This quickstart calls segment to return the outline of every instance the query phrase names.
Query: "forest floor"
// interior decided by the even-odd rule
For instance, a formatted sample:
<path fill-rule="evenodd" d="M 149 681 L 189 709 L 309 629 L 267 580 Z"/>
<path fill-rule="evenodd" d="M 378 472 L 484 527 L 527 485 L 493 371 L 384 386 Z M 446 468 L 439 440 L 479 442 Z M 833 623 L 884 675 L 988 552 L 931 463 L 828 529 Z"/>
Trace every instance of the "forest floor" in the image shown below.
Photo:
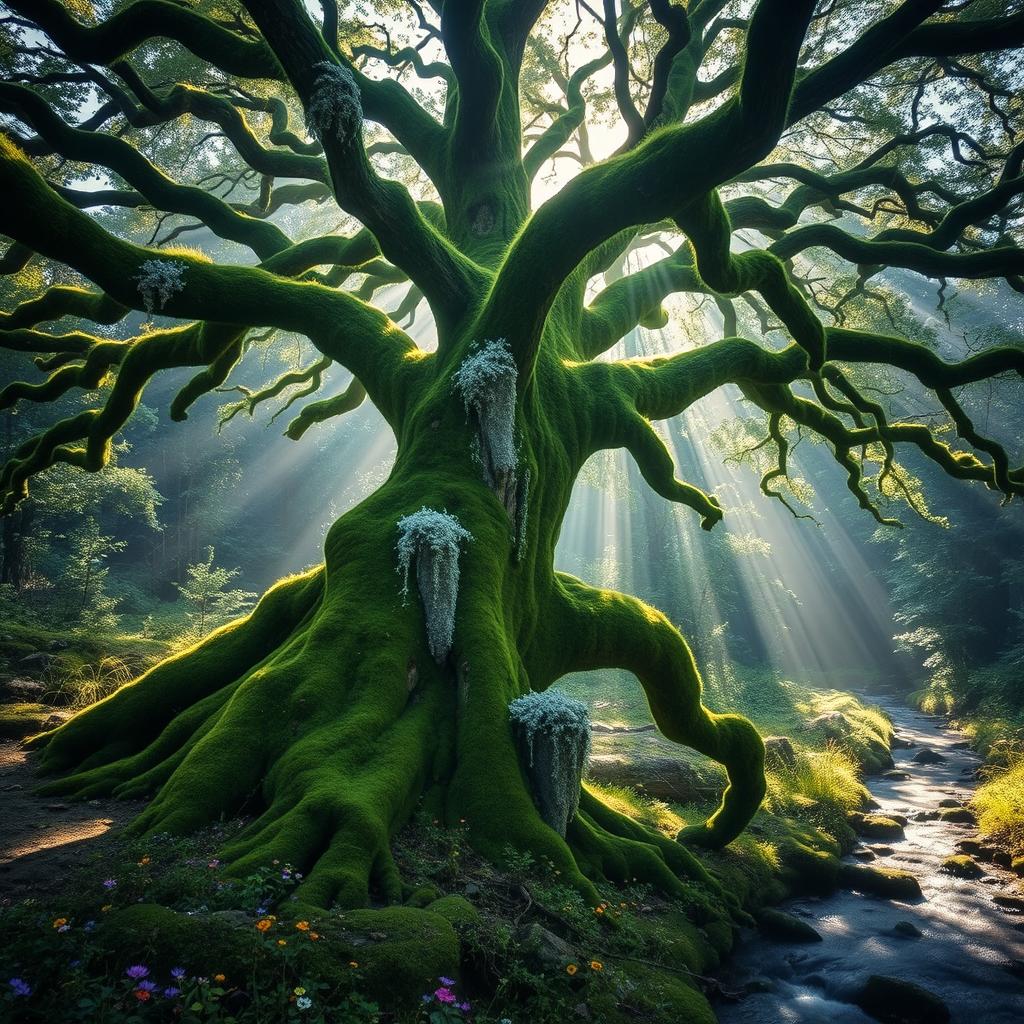
<path fill-rule="evenodd" d="M 0 705 L 0 725 L 11 738 L 0 744 L 0 933 L 0 1021 L 208 1022 L 271 1023 L 300 1020 L 357 1024 L 542 1024 L 578 1020 L 609 1024 L 714 1023 L 709 997 L 743 988 L 720 972 L 743 926 L 787 930 L 805 923 L 788 913 L 773 917 L 763 908 L 798 893 L 824 896 L 839 887 L 913 900 L 919 888 L 911 874 L 878 864 L 840 863 L 841 853 L 855 848 L 855 828 L 902 826 L 872 815 L 862 777 L 891 770 L 892 727 L 886 715 L 847 693 L 798 686 L 759 673 L 740 683 L 728 700 L 751 716 L 769 740 L 768 798 L 745 835 L 723 852 L 701 855 L 708 881 L 686 881 L 682 893 L 668 899 L 648 885 L 603 886 L 597 909 L 565 885 L 550 868 L 520 854 L 499 870 L 473 853 L 459 827 L 445 828 L 420 813 L 395 839 L 393 853 L 405 884 L 403 906 L 326 913 L 308 921 L 291 919 L 288 899 L 299 874 L 288 864 L 267 864 L 245 880 L 228 876 L 217 852 L 245 822 L 228 821 L 187 838 L 132 839 L 122 828 L 144 804 L 115 801 L 65 802 L 35 794 L 33 766 L 14 736 L 36 730 L 55 709 L 45 703 Z M 720 769 L 653 732 L 645 706 L 610 678 L 587 694 L 595 729 L 590 792 L 644 826 L 670 836 L 711 811 L 724 782 Z M 24 653 L 18 652 L 17 674 L 25 677 Z"/>

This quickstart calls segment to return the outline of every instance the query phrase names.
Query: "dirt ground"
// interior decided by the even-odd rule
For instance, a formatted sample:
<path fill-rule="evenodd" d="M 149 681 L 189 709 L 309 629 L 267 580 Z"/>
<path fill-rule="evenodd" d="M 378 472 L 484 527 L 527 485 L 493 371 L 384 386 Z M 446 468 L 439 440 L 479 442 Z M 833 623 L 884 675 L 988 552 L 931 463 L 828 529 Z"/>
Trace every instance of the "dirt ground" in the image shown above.
<path fill-rule="evenodd" d="M 30 758 L 16 740 L 2 740 L 0 744 L 0 900 L 5 901 L 40 895 L 59 890 L 70 870 L 110 855 L 117 844 L 120 829 L 145 806 L 139 801 L 94 800 L 83 802 L 66 802 L 58 798 L 39 796 L 32 791 L 38 782 Z"/>

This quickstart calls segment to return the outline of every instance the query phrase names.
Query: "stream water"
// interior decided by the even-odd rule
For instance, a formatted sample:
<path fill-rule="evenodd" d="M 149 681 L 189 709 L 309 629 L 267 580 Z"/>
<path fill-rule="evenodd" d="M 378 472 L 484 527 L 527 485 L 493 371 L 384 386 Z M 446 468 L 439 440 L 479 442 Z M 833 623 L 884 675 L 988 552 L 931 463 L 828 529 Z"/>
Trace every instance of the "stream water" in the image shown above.
<path fill-rule="evenodd" d="M 965 747 L 962 736 L 944 727 L 944 723 L 891 700 L 872 697 L 892 717 L 898 736 L 914 745 L 893 751 L 896 768 L 910 777 L 868 779 L 880 814 L 902 814 L 908 818 L 904 839 L 879 842 L 864 840 L 857 848 L 875 847 L 875 865 L 910 870 L 920 881 L 923 898 L 911 902 L 893 901 L 841 890 L 824 898 L 799 898 L 779 908 L 808 921 L 823 937 L 823 942 L 808 945 L 776 942 L 753 932 L 738 946 L 719 978 L 724 992 L 749 993 L 714 1006 L 721 1024 L 870 1024 L 873 1020 L 851 1001 L 869 975 L 882 975 L 916 983 L 946 1001 L 953 1024 L 1024 1024 L 1024 914 L 999 907 L 992 899 L 998 895 L 1022 895 L 1020 881 L 1007 870 L 983 863 L 983 877 L 963 880 L 939 871 L 944 859 L 955 853 L 958 840 L 976 838 L 975 826 L 936 820 L 915 820 L 915 815 L 938 809 L 943 799 L 969 800 L 980 758 Z M 915 764 L 913 756 L 926 747 L 944 756 L 944 764 Z M 905 925 L 894 931 L 899 922 L 910 922 L 922 934 L 914 938 Z"/>

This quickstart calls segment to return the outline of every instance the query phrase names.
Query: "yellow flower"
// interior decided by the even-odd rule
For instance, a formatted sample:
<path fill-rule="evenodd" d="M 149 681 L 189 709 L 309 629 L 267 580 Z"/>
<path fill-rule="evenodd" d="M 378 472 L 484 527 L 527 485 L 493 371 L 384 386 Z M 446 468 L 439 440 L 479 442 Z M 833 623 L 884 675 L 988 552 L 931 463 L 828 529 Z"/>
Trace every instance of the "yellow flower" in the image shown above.
<path fill-rule="evenodd" d="M 296 922 L 295 927 L 297 930 L 304 931 L 308 931 L 310 926 L 308 921 L 303 920 L 303 921 Z"/>
<path fill-rule="evenodd" d="M 54 919 L 52 926 L 53 928 L 58 929 L 67 924 L 67 919 L 62 917 Z"/>
<path fill-rule="evenodd" d="M 272 927 L 272 921 L 266 917 L 257 922 L 255 926 L 259 931 L 264 933 Z"/>
<path fill-rule="evenodd" d="M 594 971 L 599 971 L 603 970 L 603 964 L 599 961 L 593 959 L 590 963 L 590 968 Z"/>
<path fill-rule="evenodd" d="M 287 941 L 283 939 L 279 939 L 276 944 L 280 947 L 286 946 L 287 945 Z"/>
<path fill-rule="evenodd" d="M 215 974 L 213 980 L 218 983 L 222 983 L 226 980 L 226 976 L 223 974 Z"/>
<path fill-rule="evenodd" d="M 150 863 L 150 856 L 143 856 L 138 863 L 139 866 L 144 866 Z"/>
<path fill-rule="evenodd" d="M 357 969 L 359 966 L 358 962 L 354 961 L 350 961 L 349 964 L 350 968 Z"/>
<path fill-rule="evenodd" d="M 306 988 L 299 986 L 293 989 L 293 993 L 297 996 L 301 996 L 306 994 Z"/>
<path fill-rule="evenodd" d="M 602 914 L 606 911 L 603 905 L 599 905 L 594 908 L 594 912 L 597 914 Z"/>
<path fill-rule="evenodd" d="M 578 970 L 577 965 L 571 963 L 566 966 L 566 972 L 571 976 L 576 974 Z"/>
<path fill-rule="evenodd" d="M 110 911 L 114 905 L 108 904 L 101 907 L 101 912 L 105 913 Z"/>

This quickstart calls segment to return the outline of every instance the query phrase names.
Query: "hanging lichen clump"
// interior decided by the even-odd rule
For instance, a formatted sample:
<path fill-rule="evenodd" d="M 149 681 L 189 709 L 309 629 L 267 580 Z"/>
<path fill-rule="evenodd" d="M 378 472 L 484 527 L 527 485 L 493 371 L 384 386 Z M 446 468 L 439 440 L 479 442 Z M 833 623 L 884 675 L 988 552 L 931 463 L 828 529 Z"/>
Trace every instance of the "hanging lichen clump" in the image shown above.
<path fill-rule="evenodd" d="M 151 259 L 142 263 L 138 273 L 135 277 L 147 313 L 151 315 L 164 307 L 173 295 L 185 288 L 183 279 L 187 264 L 181 261 Z"/>
<path fill-rule="evenodd" d="M 423 507 L 419 511 L 403 517 L 398 521 L 399 539 L 397 545 L 399 571 L 403 577 L 402 595 L 407 595 L 409 570 L 415 556 L 417 584 L 424 610 L 429 650 L 439 665 L 444 662 L 451 648 L 460 575 L 459 558 L 461 542 L 473 540 L 472 535 L 463 528 L 456 517 L 445 512 Z"/>
<path fill-rule="evenodd" d="M 307 125 L 321 143 L 329 134 L 333 134 L 340 142 L 345 143 L 357 137 L 363 123 L 363 113 L 359 90 L 351 70 L 341 65 L 325 61 L 316 64 L 314 68 L 317 72 L 311 100 L 306 111 Z"/>
<path fill-rule="evenodd" d="M 563 837 L 579 805 L 581 781 L 590 754 L 591 728 L 587 707 L 581 702 L 567 696 L 558 689 L 544 692 L 532 692 L 515 699 L 508 707 L 514 732 L 526 762 L 526 770 L 541 818 Z"/>
<path fill-rule="evenodd" d="M 467 412 L 475 421 L 478 429 L 479 455 L 484 471 L 484 479 L 502 502 L 514 524 L 519 523 L 517 477 L 518 456 L 515 435 L 516 390 L 518 370 L 504 338 L 487 341 L 468 355 L 454 375 L 455 387 L 462 398 Z"/>

